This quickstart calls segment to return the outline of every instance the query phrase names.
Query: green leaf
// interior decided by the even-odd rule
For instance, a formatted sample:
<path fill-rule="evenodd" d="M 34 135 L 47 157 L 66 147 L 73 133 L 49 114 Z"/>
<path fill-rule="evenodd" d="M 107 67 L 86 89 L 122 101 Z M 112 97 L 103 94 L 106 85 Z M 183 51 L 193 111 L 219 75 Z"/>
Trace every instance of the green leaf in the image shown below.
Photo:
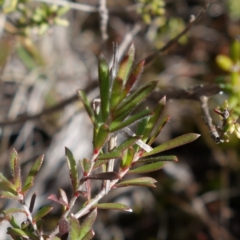
<path fill-rule="evenodd" d="M 44 155 L 43 155 L 39 157 L 34 163 L 30 170 L 23 187 L 22 192 L 25 193 L 30 189 L 33 185 L 34 180 L 42 165 L 44 157 Z"/>
<path fill-rule="evenodd" d="M 112 159 L 108 159 L 106 160 L 97 160 L 94 164 L 93 169 L 95 169 L 103 165 L 104 164 L 105 164 L 110 160 Z"/>
<path fill-rule="evenodd" d="M 93 230 L 91 230 L 81 239 L 84 240 L 91 240 L 94 236 L 95 235 Z"/>
<path fill-rule="evenodd" d="M 8 220 L 11 225 L 13 228 L 17 228 L 20 229 L 20 227 L 16 221 L 16 220 L 13 215 L 11 215 L 9 220 Z"/>
<path fill-rule="evenodd" d="M 153 187 L 157 187 L 153 184 L 157 182 L 156 180 L 150 177 L 140 177 L 142 178 L 137 178 L 123 181 L 115 185 L 116 187 L 120 187 L 135 186 L 142 186 Z"/>
<path fill-rule="evenodd" d="M 143 60 L 141 61 L 135 66 L 131 72 L 129 77 L 125 85 L 124 91 L 125 95 L 125 96 L 129 93 L 132 88 L 134 84 L 137 80 L 141 73 L 144 67 L 145 61 L 146 60 Z"/>
<path fill-rule="evenodd" d="M 95 208 L 91 213 L 87 215 L 86 219 L 84 221 L 81 225 L 79 237 L 79 240 L 82 240 L 91 229 L 96 219 L 97 215 L 97 211 Z"/>
<path fill-rule="evenodd" d="M 100 160 L 113 159 L 122 157 L 124 151 L 126 150 L 137 142 L 140 138 L 141 137 L 135 136 L 133 137 L 132 137 L 123 142 L 117 147 L 111 151 L 103 154 L 99 155 L 98 160 Z"/>
<path fill-rule="evenodd" d="M 107 119 L 109 114 L 109 105 L 110 87 L 110 80 L 108 64 L 102 54 L 99 58 L 99 63 L 98 67 L 99 75 L 100 93 L 101 103 L 101 109 L 103 121 L 104 123 Z"/>
<path fill-rule="evenodd" d="M 85 158 L 82 160 L 80 160 L 80 165 L 84 173 L 87 174 L 89 171 L 91 167 L 91 161 Z"/>
<path fill-rule="evenodd" d="M 110 105 L 111 113 L 123 99 L 124 98 L 123 91 L 123 80 L 121 78 L 117 77 L 114 80 L 113 84 L 112 91 L 110 99 Z"/>
<path fill-rule="evenodd" d="M 70 229 L 69 233 L 70 239 L 75 240 L 81 239 L 79 237 L 80 233 L 80 229 L 81 229 L 78 219 L 74 218 L 76 217 L 70 216 L 69 221 L 69 225 Z"/>
<path fill-rule="evenodd" d="M 119 203 L 100 203 L 93 206 L 99 209 L 104 209 L 119 210 L 130 212 L 132 212 L 132 209 L 127 206 L 127 205 Z"/>
<path fill-rule="evenodd" d="M 133 44 L 132 44 L 129 49 L 129 50 L 127 54 L 123 59 L 120 64 L 119 69 L 117 76 L 118 77 L 122 79 L 123 79 L 124 84 L 126 82 L 128 77 L 133 64 L 135 53 L 135 48 Z"/>
<path fill-rule="evenodd" d="M 164 167 L 165 163 L 163 162 L 156 162 L 152 163 L 138 167 L 135 167 L 137 168 L 131 170 L 128 172 L 129 174 L 133 173 L 136 174 L 147 173 L 151 172 L 156 171 Z"/>
<path fill-rule="evenodd" d="M 8 234 L 15 238 L 16 239 L 15 237 L 20 237 L 33 240 L 37 240 L 40 238 L 38 237 L 32 233 L 31 232 L 23 231 L 22 229 L 16 228 L 8 228 L 7 233 Z"/>
<path fill-rule="evenodd" d="M 150 118 L 146 126 L 143 136 L 142 141 L 146 142 L 155 126 L 156 126 L 160 116 L 166 103 L 166 97 L 163 97 L 159 102 L 155 108 L 153 112 L 153 114 Z"/>
<path fill-rule="evenodd" d="M 18 191 L 22 191 L 21 190 L 22 185 L 21 176 L 20 159 L 19 159 L 17 151 L 14 149 L 11 151 L 9 163 L 11 171 L 13 178 L 14 183 L 13 183 Z"/>
<path fill-rule="evenodd" d="M 231 45 L 231 57 L 235 63 L 240 61 L 240 41 L 237 37 Z"/>
<path fill-rule="evenodd" d="M 43 217 L 49 213 L 53 208 L 54 207 L 49 206 L 45 206 L 41 208 L 36 214 L 33 219 L 34 222 L 36 222 Z"/>
<path fill-rule="evenodd" d="M 151 134 L 151 136 L 148 142 L 148 145 L 151 145 L 155 140 L 158 135 L 159 135 L 163 128 L 166 124 L 167 123 L 169 122 L 170 117 L 167 117 L 165 118 L 161 121 L 159 123 L 156 127 L 157 128 L 153 130 Z"/>
<path fill-rule="evenodd" d="M 28 214 L 24 209 L 14 208 L 10 208 L 8 209 L 3 211 L 4 214 L 7 215 L 12 215 L 14 213 L 24 213 L 27 217 L 28 215 Z"/>
<path fill-rule="evenodd" d="M 138 121 L 143 118 L 148 116 L 152 114 L 152 112 L 148 109 L 145 110 L 134 115 L 130 117 L 126 120 L 123 122 L 119 122 L 117 119 L 111 123 L 110 128 L 110 132 L 114 132 L 124 128 L 127 126 L 128 126 Z"/>
<path fill-rule="evenodd" d="M 140 162 L 149 162 L 164 161 L 173 161 L 177 162 L 178 160 L 176 156 L 157 156 L 155 157 L 151 157 L 141 158 L 137 161 Z"/>
<path fill-rule="evenodd" d="M 149 156 L 165 151 L 173 148 L 178 147 L 191 142 L 197 139 L 200 135 L 198 134 L 193 133 L 189 133 L 170 140 L 156 147 L 151 151 L 150 152 L 146 152 L 141 156 L 144 157 Z"/>
<path fill-rule="evenodd" d="M 89 102 L 85 93 L 83 92 L 85 91 L 79 90 L 78 91 L 78 95 L 82 101 L 87 112 L 91 120 L 95 127 L 96 125 L 97 127 L 97 123 L 94 112 Z"/>
<path fill-rule="evenodd" d="M 124 101 L 122 101 L 122 102 L 115 111 L 113 115 L 113 119 L 116 119 L 120 117 L 126 112 L 130 112 L 148 96 L 153 91 L 156 86 L 157 82 L 150 82 L 146 84 L 132 94 L 126 97 Z"/>
<path fill-rule="evenodd" d="M 0 190 L 2 191 L 6 191 L 11 193 L 15 195 L 16 197 L 17 195 L 17 189 L 15 185 L 14 185 L 4 177 L 2 173 L 0 173 Z"/>
<path fill-rule="evenodd" d="M 78 187 L 78 173 L 77 169 L 76 162 L 72 153 L 66 146 L 65 148 L 65 153 L 68 167 L 71 181 L 72 183 L 72 185 L 74 192 L 77 191 Z"/>
<path fill-rule="evenodd" d="M 121 162 L 121 168 L 125 170 L 126 169 L 130 167 L 132 163 L 134 157 L 135 151 L 133 147 L 130 147 L 125 153 Z"/>
<path fill-rule="evenodd" d="M 15 200 L 19 200 L 19 198 L 17 194 L 14 194 L 10 192 L 6 191 L 1 191 L 0 194 L 0 198 L 3 198 Z"/>
<path fill-rule="evenodd" d="M 107 139 L 109 134 L 109 130 L 107 125 L 106 124 L 102 124 L 100 127 L 98 133 L 97 131 L 96 137 L 94 143 L 94 152 L 99 152 L 101 148 L 102 148 L 105 143 Z"/>

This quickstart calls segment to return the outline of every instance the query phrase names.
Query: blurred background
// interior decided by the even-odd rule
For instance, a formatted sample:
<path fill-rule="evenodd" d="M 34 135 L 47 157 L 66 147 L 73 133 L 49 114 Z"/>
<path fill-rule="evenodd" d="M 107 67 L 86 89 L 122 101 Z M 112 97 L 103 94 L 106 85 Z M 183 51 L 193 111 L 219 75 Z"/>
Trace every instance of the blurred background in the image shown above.
<path fill-rule="evenodd" d="M 107 0 L 107 13 L 98 11 L 100 0 L 84 0 L 70 3 L 67 8 L 62 6 L 64 1 L 1 1 L 0 16 L 0 171 L 10 177 L 8 162 L 9 154 L 13 147 L 19 152 L 22 165 L 22 177 L 26 176 L 34 159 L 45 153 L 44 165 L 36 180 L 35 186 L 29 194 L 37 192 L 36 209 L 47 204 L 52 204 L 55 208 L 46 218 L 45 227 L 46 231 L 52 231 L 60 215 L 60 207 L 46 198 L 51 194 L 57 194 L 58 188 L 62 188 L 71 196 L 72 192 L 64 154 L 65 145 L 71 150 L 77 160 L 90 157 L 92 153 L 92 125 L 81 103 L 76 96 L 77 89 L 84 89 L 91 101 L 98 96 L 97 56 L 102 52 L 110 62 L 112 55 L 113 43 L 118 44 L 120 55 L 124 53 L 132 42 L 136 45 L 136 61 L 144 58 L 167 43 L 187 26 L 190 19 L 199 14 L 208 1 L 195 0 Z M 213 109 L 221 105 L 230 96 L 220 92 L 219 77 L 229 77 L 229 72 L 225 71 L 216 62 L 216 57 L 221 54 L 229 56 L 231 44 L 240 33 L 240 0 L 212 0 L 202 18 L 181 38 L 177 44 L 158 56 L 146 67 L 139 84 L 154 80 L 158 81 L 158 91 L 148 99 L 151 108 L 166 91 L 167 103 L 162 117 L 171 116 L 171 120 L 162 131 L 155 145 L 159 144 L 172 138 L 190 132 L 200 133 L 202 137 L 190 144 L 165 153 L 178 156 L 178 163 L 170 163 L 162 170 L 151 174 L 158 182 L 156 188 L 132 187 L 114 190 L 103 200 L 120 202 L 128 205 L 133 209 L 133 213 L 125 213 L 100 210 L 94 227 L 96 240 L 193 240 L 225 240 L 240 239 L 240 147 L 238 138 L 232 135 L 229 142 L 217 144 L 213 141 L 204 120 L 200 102 L 189 97 L 175 94 L 178 90 L 185 90 L 207 85 L 212 86 L 217 90 L 209 94 L 209 111 L 216 125 L 220 125 L 221 121 Z M 16 203 L 1 199 L 0 209 L 16 206 Z M 6 239 L 4 234 L 8 225 L 3 221 L 0 225 L 1 239 Z M 25 216 L 19 216 L 19 221 L 23 221 Z M 104 19 L 108 22 L 104 31 Z"/>

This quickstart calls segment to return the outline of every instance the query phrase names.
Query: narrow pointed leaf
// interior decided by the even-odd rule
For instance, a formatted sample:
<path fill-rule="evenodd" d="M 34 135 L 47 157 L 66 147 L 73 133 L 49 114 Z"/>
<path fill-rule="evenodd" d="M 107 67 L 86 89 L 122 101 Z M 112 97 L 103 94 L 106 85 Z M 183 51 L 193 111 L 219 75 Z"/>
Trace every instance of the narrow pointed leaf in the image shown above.
<path fill-rule="evenodd" d="M 155 162 L 153 163 L 147 164 L 130 170 L 128 173 L 130 174 L 132 173 L 136 174 L 147 173 L 151 172 L 156 171 L 164 167 L 165 163 L 163 162 Z"/>
<path fill-rule="evenodd" d="M 122 152 L 118 150 L 116 150 L 114 149 L 113 151 L 101 154 L 102 155 L 99 155 L 97 159 L 99 159 L 96 161 L 101 160 L 107 160 L 119 158 L 122 156 Z"/>
<path fill-rule="evenodd" d="M 149 96 L 149 94 L 153 91 L 156 86 L 157 82 L 149 82 L 133 93 L 125 98 L 124 102 L 123 100 L 122 102 L 115 111 L 113 117 L 115 119 L 119 118 L 124 113 L 132 110 L 145 99 Z"/>
<path fill-rule="evenodd" d="M 117 76 L 122 79 L 123 79 L 124 84 L 126 82 L 128 77 L 133 64 L 135 53 L 135 48 L 133 44 L 132 44 L 129 49 L 129 50 L 127 54 L 123 59 L 120 64 L 119 69 Z"/>
<path fill-rule="evenodd" d="M 76 162 L 72 153 L 66 146 L 65 148 L 65 152 L 67 163 L 69 170 L 70 177 L 72 184 L 72 185 L 74 192 L 78 189 L 78 173 L 77 169 Z"/>
<path fill-rule="evenodd" d="M 88 173 L 91 167 L 91 161 L 85 158 L 82 160 L 80 160 L 80 165 L 84 173 Z"/>
<path fill-rule="evenodd" d="M 121 167 L 122 169 L 126 169 L 130 167 L 134 157 L 135 151 L 133 147 L 130 147 L 125 153 L 121 162 Z"/>
<path fill-rule="evenodd" d="M 97 211 L 95 208 L 86 218 L 82 224 L 81 225 L 79 237 L 80 240 L 83 239 L 84 236 L 91 230 L 94 223 L 96 219 L 97 215 Z"/>
<path fill-rule="evenodd" d="M 22 185 L 21 176 L 20 160 L 18 156 L 18 154 L 14 148 L 11 152 L 10 157 L 10 158 L 9 162 L 11 171 L 13 178 L 14 184 L 16 188 L 16 189 L 21 190 Z"/>
<path fill-rule="evenodd" d="M 153 112 L 153 114 L 150 118 L 150 120 L 149 120 L 147 125 L 146 126 L 143 136 L 142 140 L 145 142 L 146 142 L 150 135 L 154 127 L 156 126 L 163 109 L 166 103 L 166 97 L 163 97 L 159 102 L 155 108 Z"/>
<path fill-rule="evenodd" d="M 8 234 L 15 238 L 16 237 L 21 237 L 25 239 L 27 239 L 38 240 L 39 238 L 32 233 L 26 232 L 21 229 L 17 228 L 8 228 L 7 233 Z"/>
<path fill-rule="evenodd" d="M 19 200 L 19 198 L 17 194 L 14 194 L 10 192 L 6 191 L 1 191 L 0 194 L 0 198 L 3 198 L 15 200 Z"/>
<path fill-rule="evenodd" d="M 80 90 L 78 90 L 78 95 L 82 101 L 87 112 L 92 122 L 95 126 L 97 125 L 97 121 L 96 120 L 95 115 L 91 106 L 84 91 Z"/>
<path fill-rule="evenodd" d="M 144 157 L 149 156 L 165 151 L 173 148 L 178 147 L 191 142 L 197 139 L 200 135 L 198 134 L 193 133 L 189 133 L 170 140 L 156 147 L 150 152 L 145 152 L 142 156 Z"/>
<path fill-rule="evenodd" d="M 81 239 L 84 240 L 91 240 L 94 236 L 95 235 L 93 230 L 91 230 Z"/>
<path fill-rule="evenodd" d="M 131 72 L 129 77 L 125 85 L 124 91 L 125 95 L 126 96 L 132 88 L 134 84 L 138 79 L 144 67 L 145 60 L 140 61 L 136 66 L 135 66 Z"/>
<path fill-rule="evenodd" d="M 157 156 L 155 157 L 149 157 L 141 158 L 137 161 L 140 162 L 151 162 L 164 161 L 162 162 L 167 161 L 173 161 L 177 162 L 178 160 L 176 156 Z"/>
<path fill-rule="evenodd" d="M 156 180 L 150 177 L 140 177 L 142 178 L 137 178 L 123 181 L 117 184 L 116 183 L 116 187 L 120 187 L 135 186 L 142 186 L 153 187 L 157 187 L 153 184 L 157 182 Z"/>
<path fill-rule="evenodd" d="M 3 211 L 3 212 L 5 215 L 9 215 L 10 213 L 10 215 L 14 213 L 24 213 L 27 217 L 28 215 L 28 214 L 24 209 L 14 208 L 10 208 L 8 209 Z"/>
<path fill-rule="evenodd" d="M 132 209 L 127 206 L 127 205 L 119 203 L 100 203 L 93 206 L 99 209 L 104 209 L 119 210 L 130 212 L 132 212 Z"/>
<path fill-rule="evenodd" d="M 43 155 L 39 157 L 34 163 L 31 169 L 30 170 L 23 187 L 22 192 L 25 193 L 30 189 L 33 185 L 34 180 L 42 165 L 44 157 L 44 155 Z"/>
<path fill-rule="evenodd" d="M 105 143 L 107 139 L 109 134 L 109 130 L 107 125 L 106 124 L 102 124 L 99 129 L 98 134 L 97 132 L 96 138 L 94 142 L 94 152 L 98 152 L 103 146 Z"/>
<path fill-rule="evenodd" d="M 95 169 L 105 164 L 110 160 L 112 159 L 108 159 L 106 160 L 97 160 L 94 164 L 93 169 Z"/>
<path fill-rule="evenodd" d="M 110 101 L 110 108 L 112 113 L 112 109 L 113 111 L 121 101 L 122 99 L 123 101 L 123 80 L 121 78 L 117 77 L 114 80 L 112 90 Z"/>
<path fill-rule="evenodd" d="M 8 220 L 11 225 L 13 228 L 17 228 L 20 229 L 20 227 L 17 222 L 13 215 L 11 215 L 9 220 Z"/>
<path fill-rule="evenodd" d="M 165 118 L 161 121 L 159 123 L 155 130 L 153 130 L 152 134 L 151 132 L 151 137 L 148 142 L 149 145 L 151 145 L 155 140 L 158 135 L 159 135 L 163 128 L 166 124 L 167 123 L 169 122 L 170 117 L 167 117 Z"/>
<path fill-rule="evenodd" d="M 98 158 L 98 160 L 113 159 L 122 157 L 124 151 L 136 143 L 140 138 L 141 137 L 135 136 L 133 137 L 132 137 L 123 142 L 117 147 L 111 151 L 100 155 Z"/>
<path fill-rule="evenodd" d="M 33 220 L 35 222 L 36 222 L 43 217 L 49 213 L 53 208 L 54 207 L 49 206 L 45 206 L 41 208 L 34 217 Z"/>
<path fill-rule="evenodd" d="M 109 108 L 110 82 L 110 78 L 108 64 L 102 54 L 99 59 L 99 63 L 98 67 L 99 75 L 100 93 L 101 103 L 101 109 L 103 121 L 104 123 L 108 117 L 109 113 Z"/>
<path fill-rule="evenodd" d="M 104 180 L 111 180 L 120 179 L 120 175 L 116 172 L 102 172 L 104 173 L 93 174 L 89 176 L 85 177 L 85 179 L 89 179 Z"/>
<path fill-rule="evenodd" d="M 123 122 L 118 122 L 117 120 L 112 122 L 110 126 L 110 132 L 112 132 L 117 131 L 138 121 L 143 118 L 148 116 L 152 114 L 152 112 L 148 109 L 145 110 L 130 117 L 126 120 Z"/>
<path fill-rule="evenodd" d="M 17 189 L 15 185 L 14 185 L 4 177 L 2 173 L 0 173 L 0 190 L 3 191 L 7 191 L 12 193 L 13 194 L 17 195 Z"/>
<path fill-rule="evenodd" d="M 74 239 L 78 240 L 79 239 L 80 231 L 81 228 L 79 223 L 78 219 L 74 218 L 76 217 L 71 216 L 69 220 L 69 225 L 70 229 L 69 233 L 70 239 Z"/>

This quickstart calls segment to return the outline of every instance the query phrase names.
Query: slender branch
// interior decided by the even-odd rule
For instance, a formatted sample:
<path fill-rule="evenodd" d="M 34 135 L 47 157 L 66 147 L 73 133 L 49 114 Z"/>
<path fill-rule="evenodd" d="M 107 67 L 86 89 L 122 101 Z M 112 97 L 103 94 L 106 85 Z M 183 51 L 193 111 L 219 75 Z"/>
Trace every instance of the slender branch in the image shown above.
<path fill-rule="evenodd" d="M 208 98 L 205 96 L 201 96 L 203 97 L 200 97 L 201 106 L 204 116 L 205 122 L 208 127 L 210 131 L 210 134 L 213 140 L 217 143 L 225 142 L 222 140 L 217 130 L 216 126 L 212 123 L 212 119 L 210 114 L 207 102 L 208 102 Z"/>
<path fill-rule="evenodd" d="M 67 6 L 72 9 L 78 10 L 86 12 L 98 12 L 98 8 L 93 6 L 88 5 L 79 3 L 75 3 L 63 0 L 33 0 L 36 2 L 44 2 L 48 4 L 55 4 L 61 6 Z"/>
<path fill-rule="evenodd" d="M 178 43 L 179 39 L 189 31 L 192 27 L 194 25 L 199 22 L 199 21 L 203 16 L 207 10 L 210 4 L 210 1 L 208 1 L 208 2 L 205 6 L 201 11 L 197 17 L 191 16 L 190 22 L 189 23 L 184 30 L 180 33 L 174 38 L 169 41 L 166 45 L 159 49 L 154 51 L 154 52 L 145 58 L 145 65 L 146 65 L 152 62 L 159 54 L 163 54 L 166 50 L 170 49 L 170 48 Z"/>
<path fill-rule="evenodd" d="M 103 41 L 107 40 L 108 38 L 107 30 L 108 18 L 109 20 L 107 5 L 106 0 L 100 0 L 99 3 L 99 9 L 100 19 L 101 17 L 100 25 L 101 33 Z"/>

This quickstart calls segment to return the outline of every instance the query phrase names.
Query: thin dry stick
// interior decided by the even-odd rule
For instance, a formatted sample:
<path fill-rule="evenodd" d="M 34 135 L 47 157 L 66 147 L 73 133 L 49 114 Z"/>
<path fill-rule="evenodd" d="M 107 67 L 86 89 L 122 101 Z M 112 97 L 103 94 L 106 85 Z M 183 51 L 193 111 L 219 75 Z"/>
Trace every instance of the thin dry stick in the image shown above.
<path fill-rule="evenodd" d="M 204 116 L 205 122 L 208 127 L 210 131 L 210 134 L 212 138 L 217 144 L 223 142 L 223 141 L 220 136 L 215 126 L 212 122 L 212 120 L 211 116 L 209 112 L 208 103 L 207 105 L 208 99 L 206 96 L 201 96 L 200 98 L 201 106 Z"/>
<path fill-rule="evenodd" d="M 107 3 L 106 0 L 100 0 L 99 3 L 99 9 L 100 19 L 101 17 L 100 25 L 101 33 L 103 41 L 106 41 L 108 39 L 107 28 L 109 16 L 108 15 Z"/>

